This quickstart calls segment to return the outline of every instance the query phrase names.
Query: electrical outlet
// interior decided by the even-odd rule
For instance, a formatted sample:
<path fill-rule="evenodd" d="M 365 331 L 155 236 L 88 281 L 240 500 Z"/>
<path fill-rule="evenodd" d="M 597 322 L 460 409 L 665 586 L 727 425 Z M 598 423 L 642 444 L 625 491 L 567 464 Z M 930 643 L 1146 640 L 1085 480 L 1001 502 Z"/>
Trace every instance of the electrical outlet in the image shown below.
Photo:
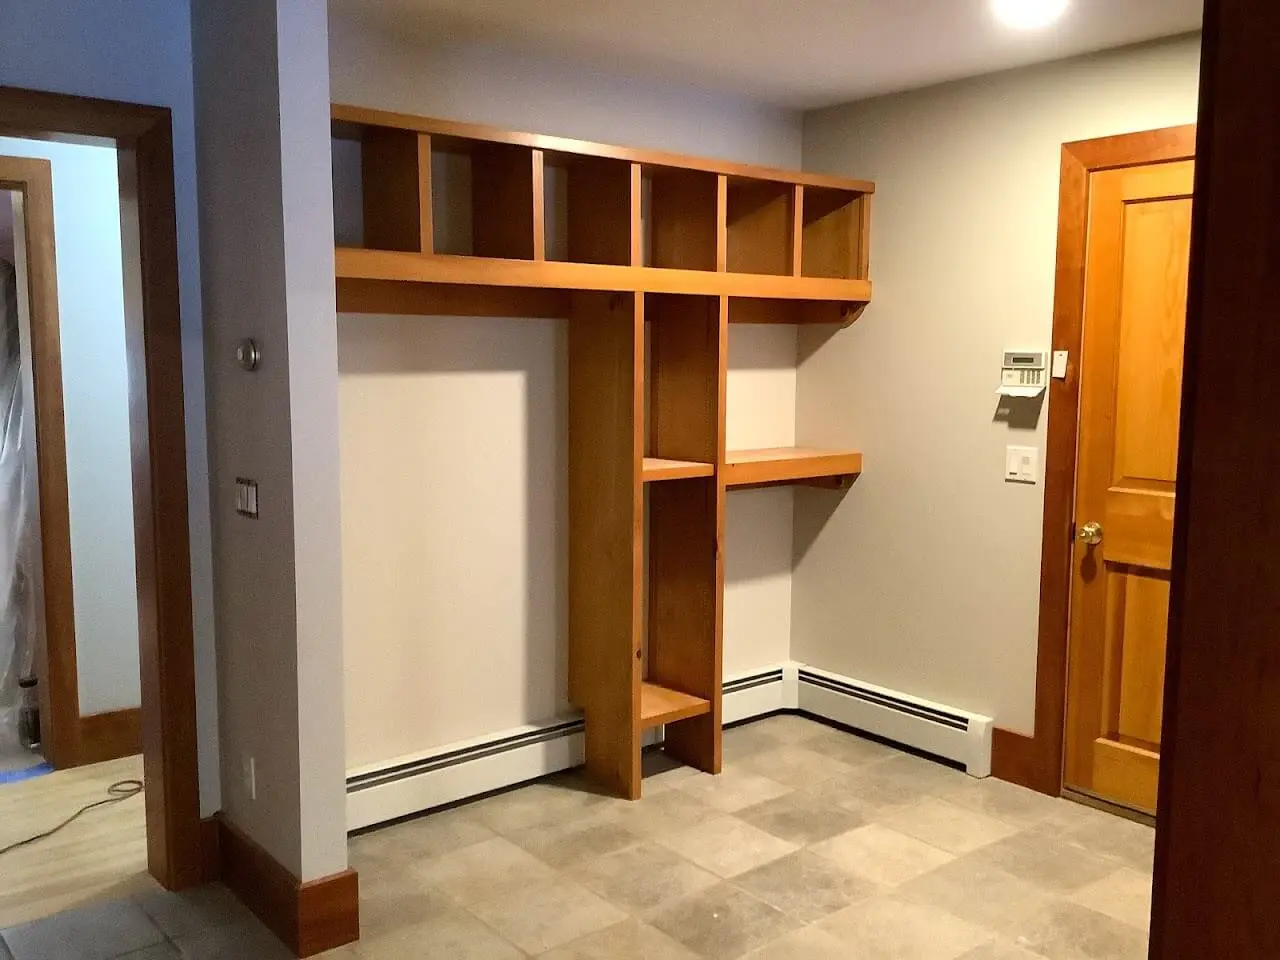
<path fill-rule="evenodd" d="M 250 756 L 243 759 L 243 777 L 245 790 L 250 800 L 256 801 L 256 762 L 254 757 Z"/>

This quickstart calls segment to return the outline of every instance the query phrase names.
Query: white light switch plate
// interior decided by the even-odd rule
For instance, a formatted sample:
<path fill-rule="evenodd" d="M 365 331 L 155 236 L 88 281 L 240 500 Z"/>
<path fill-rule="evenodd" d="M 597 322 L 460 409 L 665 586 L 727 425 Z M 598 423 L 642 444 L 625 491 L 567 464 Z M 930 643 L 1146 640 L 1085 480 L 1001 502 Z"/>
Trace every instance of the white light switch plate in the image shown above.
<path fill-rule="evenodd" d="M 1037 447 L 1017 446 L 1007 446 L 1006 451 L 1006 457 L 1005 478 L 1006 482 L 1033 484 L 1038 483 L 1038 468 L 1039 452 Z"/>

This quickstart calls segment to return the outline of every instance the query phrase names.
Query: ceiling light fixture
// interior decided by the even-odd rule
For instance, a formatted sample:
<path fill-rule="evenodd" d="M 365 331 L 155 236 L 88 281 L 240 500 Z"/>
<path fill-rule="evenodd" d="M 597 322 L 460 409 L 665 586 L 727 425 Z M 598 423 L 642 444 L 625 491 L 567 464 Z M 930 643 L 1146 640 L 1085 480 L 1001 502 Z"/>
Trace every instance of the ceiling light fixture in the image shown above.
<path fill-rule="evenodd" d="M 992 10 L 999 21 L 1010 28 L 1024 30 L 1044 28 L 1061 18 L 1067 9 L 1069 0 L 992 0 Z"/>

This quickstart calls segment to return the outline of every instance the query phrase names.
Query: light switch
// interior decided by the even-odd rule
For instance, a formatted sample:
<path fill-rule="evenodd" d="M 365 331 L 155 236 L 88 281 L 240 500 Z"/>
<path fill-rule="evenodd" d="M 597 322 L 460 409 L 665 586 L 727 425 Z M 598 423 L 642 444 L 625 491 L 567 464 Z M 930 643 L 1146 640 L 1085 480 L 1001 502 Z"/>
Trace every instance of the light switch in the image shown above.
<path fill-rule="evenodd" d="M 1005 478 L 1006 482 L 1033 484 L 1038 483 L 1038 448 L 1022 446 L 1007 446 L 1006 451 L 1006 459 Z"/>
<path fill-rule="evenodd" d="M 244 478 L 236 478 L 236 511 L 241 515 L 253 518 L 258 518 L 258 485 L 256 481 Z"/>

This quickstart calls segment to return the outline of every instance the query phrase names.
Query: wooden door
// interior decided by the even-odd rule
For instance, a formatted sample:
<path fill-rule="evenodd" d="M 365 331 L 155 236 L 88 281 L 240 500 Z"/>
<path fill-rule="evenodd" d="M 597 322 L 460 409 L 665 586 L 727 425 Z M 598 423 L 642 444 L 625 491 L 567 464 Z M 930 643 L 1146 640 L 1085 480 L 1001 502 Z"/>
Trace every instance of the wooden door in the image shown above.
<path fill-rule="evenodd" d="M 1076 533 L 1071 604 L 1064 786 L 1149 813 L 1155 811 L 1163 703 L 1164 676 L 1193 186 L 1193 160 L 1100 171 L 1091 173 L 1075 518 Z"/>

